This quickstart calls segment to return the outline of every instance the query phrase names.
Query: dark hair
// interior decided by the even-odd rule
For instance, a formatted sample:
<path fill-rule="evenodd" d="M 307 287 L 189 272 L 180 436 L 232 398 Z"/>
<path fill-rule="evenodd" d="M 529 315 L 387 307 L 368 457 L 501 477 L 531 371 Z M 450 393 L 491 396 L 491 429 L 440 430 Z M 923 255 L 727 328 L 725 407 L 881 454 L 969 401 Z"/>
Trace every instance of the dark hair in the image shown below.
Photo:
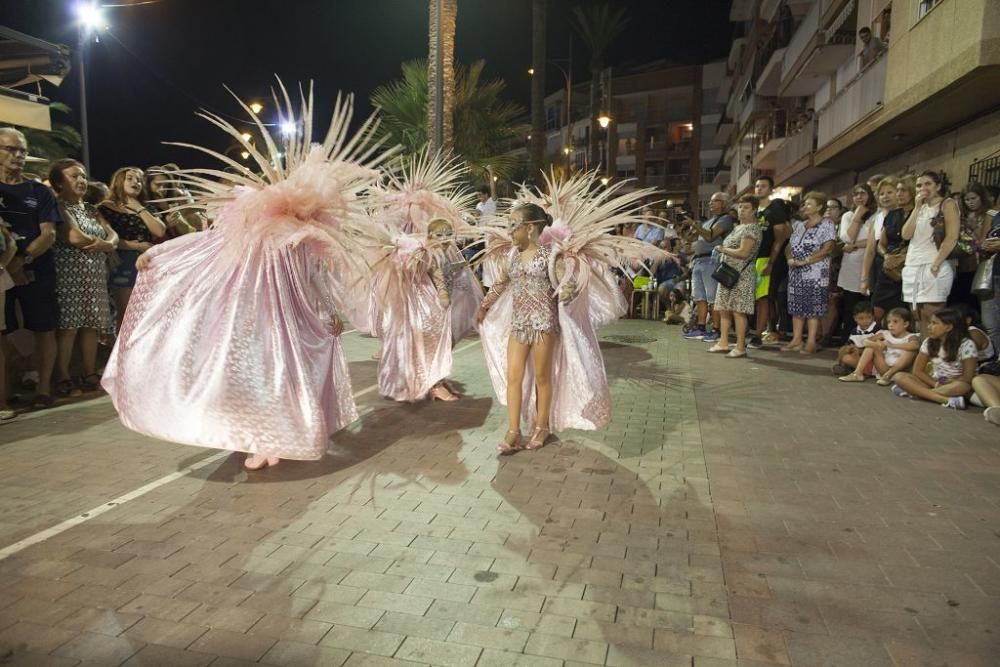
<path fill-rule="evenodd" d="M 683 291 L 677 288 L 673 288 L 669 293 L 668 297 L 672 295 L 675 299 L 677 303 L 683 303 L 685 300 L 685 296 Z"/>
<path fill-rule="evenodd" d="M 950 193 L 950 188 L 951 182 L 947 175 L 944 171 L 940 171 L 926 170 L 919 175 L 920 178 L 926 177 L 931 178 L 939 187 L 939 194 L 943 197 L 948 197 Z"/>
<path fill-rule="evenodd" d="M 538 205 L 533 203 L 520 203 L 513 208 L 510 215 L 520 214 L 528 219 L 524 222 L 532 221 L 537 228 L 540 233 L 546 227 L 552 224 L 553 218 Z"/>
<path fill-rule="evenodd" d="M 967 326 L 973 327 L 982 328 L 982 323 L 980 317 L 979 310 L 974 308 L 968 304 L 964 303 L 957 303 L 949 308 L 958 311 L 963 321 L 967 323 Z"/>
<path fill-rule="evenodd" d="M 872 32 L 870 28 L 866 26 L 863 26 L 859 31 L 858 30 L 859 34 L 866 32 L 870 33 Z"/>
<path fill-rule="evenodd" d="M 759 181 L 764 181 L 768 182 L 770 188 L 773 189 L 775 184 L 774 185 L 774 180 L 771 176 L 765 175 L 760 175 L 755 179 L 755 183 Z"/>
<path fill-rule="evenodd" d="M 968 215 L 973 212 L 967 209 L 964 199 L 966 194 L 973 193 L 980 197 L 981 203 L 980 213 L 984 213 L 989 209 L 992 203 L 992 198 L 985 187 L 980 183 L 973 181 L 968 184 L 963 192 L 959 202 L 963 217 Z"/>
<path fill-rule="evenodd" d="M 85 166 L 75 159 L 67 158 L 62 158 L 52 162 L 47 176 L 50 185 L 57 193 L 61 191 L 65 179 L 64 172 L 70 168 L 75 167 L 79 167 L 86 171 Z"/>
<path fill-rule="evenodd" d="M 874 215 L 877 210 L 877 200 L 874 193 L 871 188 L 867 183 L 857 183 L 852 189 L 852 195 L 859 190 L 864 191 L 867 196 L 867 201 L 865 205 L 867 210 L 865 217 L 860 221 L 863 223 L 867 221 L 870 217 Z"/>
<path fill-rule="evenodd" d="M 858 301 L 853 308 L 852 315 L 856 315 L 864 313 L 874 314 L 874 309 L 873 304 L 869 301 Z"/>
<path fill-rule="evenodd" d="M 945 362 L 955 362 L 958 357 L 959 347 L 968 334 L 968 330 L 960 310 L 953 307 L 945 307 L 932 314 L 930 318 L 937 318 L 940 322 L 952 326 L 952 330 L 947 334 L 943 340 L 932 338 L 927 338 L 928 348 L 928 356 L 934 358 L 943 350 Z"/>
<path fill-rule="evenodd" d="M 107 185 L 99 181 L 89 181 L 86 193 L 82 199 L 87 203 L 96 206 L 107 198 L 110 191 Z"/>
<path fill-rule="evenodd" d="M 913 325 L 913 314 L 909 309 L 902 307 L 894 307 L 887 313 L 887 317 L 897 317 L 902 320 L 908 325 Z"/>
<path fill-rule="evenodd" d="M 737 203 L 750 203 L 755 210 L 758 208 L 760 199 L 753 195 L 747 194 L 740 197 Z"/>
<path fill-rule="evenodd" d="M 483 184 L 476 188 L 476 192 L 479 194 L 491 195 L 492 191 L 488 185 Z"/>
<path fill-rule="evenodd" d="M 836 202 L 837 207 L 843 210 L 844 207 L 843 204 L 839 198 L 830 198 L 828 201 Z"/>

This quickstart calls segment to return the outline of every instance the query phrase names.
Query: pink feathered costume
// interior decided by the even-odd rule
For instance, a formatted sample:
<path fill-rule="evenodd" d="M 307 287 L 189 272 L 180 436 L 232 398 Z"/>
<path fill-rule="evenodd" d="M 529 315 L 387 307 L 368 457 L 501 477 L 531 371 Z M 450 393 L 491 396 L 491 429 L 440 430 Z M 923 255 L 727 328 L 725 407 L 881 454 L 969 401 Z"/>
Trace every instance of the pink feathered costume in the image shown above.
<path fill-rule="evenodd" d="M 596 185 L 597 174 L 590 172 L 561 183 L 549 178 L 546 197 L 522 189 L 519 199 L 539 204 L 556 219 L 554 223 L 541 234 L 539 252 L 525 264 L 520 263 L 518 251 L 501 240 L 506 232 L 495 230 L 493 248 L 507 248 L 484 260 L 498 267 L 500 278 L 493 284 L 483 303 L 490 309 L 479 329 L 490 377 L 499 401 L 506 406 L 508 338 L 513 337 L 531 344 L 543 333 L 558 332 L 553 359 L 553 401 L 548 423 L 554 433 L 568 429 L 597 430 L 607 425 L 611 414 L 611 396 L 596 329 L 623 316 L 628 308 L 610 267 L 650 253 L 650 246 L 628 238 L 610 236 L 609 231 L 636 218 L 643 199 L 654 192 L 647 189 L 619 195 L 617 186 L 599 190 Z M 534 372 L 530 354 L 524 374 L 522 416 L 526 423 L 535 422 Z M 576 285 L 577 293 L 565 304 L 556 298 L 566 284 Z"/>
<path fill-rule="evenodd" d="M 238 185 L 215 173 L 194 170 L 177 177 L 200 192 L 202 202 L 213 213 L 214 225 L 207 231 L 186 235 L 150 250 L 151 263 L 140 275 L 102 381 L 124 425 L 143 434 L 173 442 L 299 460 L 317 460 L 326 453 L 329 436 L 357 418 L 346 359 L 339 339 L 330 333 L 330 315 L 334 313 L 331 272 L 326 258 L 335 252 L 344 257 L 344 230 L 353 218 L 365 216 L 365 207 L 357 194 L 377 181 L 378 171 L 358 164 L 363 159 L 334 134 L 321 146 L 298 145 L 288 148 L 288 168 L 272 165 L 270 158 L 255 153 L 264 175 L 233 176 Z M 333 124 L 347 127 L 350 103 L 338 101 Z M 311 118 L 311 99 L 303 111 Z M 240 131 L 226 127 L 237 138 Z"/>

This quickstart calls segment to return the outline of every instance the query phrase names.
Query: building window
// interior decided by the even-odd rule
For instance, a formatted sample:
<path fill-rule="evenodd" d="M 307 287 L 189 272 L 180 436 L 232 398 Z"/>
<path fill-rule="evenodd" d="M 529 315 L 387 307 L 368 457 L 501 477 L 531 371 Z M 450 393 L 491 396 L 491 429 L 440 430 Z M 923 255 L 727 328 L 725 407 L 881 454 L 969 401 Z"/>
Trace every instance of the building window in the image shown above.
<path fill-rule="evenodd" d="M 917 15 L 918 20 L 922 18 L 943 1 L 941 0 L 917 0 L 918 4 Z"/>

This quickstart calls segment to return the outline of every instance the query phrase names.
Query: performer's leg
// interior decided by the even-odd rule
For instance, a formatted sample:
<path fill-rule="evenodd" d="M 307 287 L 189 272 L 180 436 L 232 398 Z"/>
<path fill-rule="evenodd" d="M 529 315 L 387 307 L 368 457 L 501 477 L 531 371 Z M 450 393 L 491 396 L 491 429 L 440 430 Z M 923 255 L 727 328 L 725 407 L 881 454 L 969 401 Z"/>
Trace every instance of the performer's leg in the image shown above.
<path fill-rule="evenodd" d="M 544 445 L 545 441 L 550 435 L 550 418 L 552 406 L 553 388 L 552 370 L 554 349 L 557 339 L 557 334 L 546 334 L 532 347 L 532 356 L 535 373 L 536 405 L 537 416 L 535 426 L 531 439 L 527 445 L 527 449 L 537 449 Z"/>
<path fill-rule="evenodd" d="M 520 432 L 521 411 L 523 396 L 522 385 L 530 346 L 517 340 L 515 337 L 511 336 L 508 341 L 507 360 L 507 392 L 508 430 L 499 449 L 503 451 L 519 448 L 521 439 Z"/>

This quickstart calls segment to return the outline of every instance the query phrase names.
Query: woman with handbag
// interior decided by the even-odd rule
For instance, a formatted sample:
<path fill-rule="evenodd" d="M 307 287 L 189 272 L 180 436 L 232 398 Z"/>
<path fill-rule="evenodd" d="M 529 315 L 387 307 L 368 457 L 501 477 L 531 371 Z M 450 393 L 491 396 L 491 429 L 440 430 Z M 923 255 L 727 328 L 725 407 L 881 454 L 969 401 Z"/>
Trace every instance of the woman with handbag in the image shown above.
<path fill-rule="evenodd" d="M 978 245 L 990 227 L 991 219 L 986 213 L 993 201 L 983 185 L 973 182 L 968 184 L 958 199 L 962 215 L 958 241 L 950 259 L 956 263 L 956 278 L 947 305 L 967 304 L 972 309 L 979 310 L 979 299 L 973 292 L 973 281 L 979 264 Z"/>
<path fill-rule="evenodd" d="M 744 195 L 738 202 L 738 224 L 717 249 L 721 256 L 721 260 L 712 277 L 719 283 L 715 307 L 720 313 L 720 339 L 707 351 L 716 353 L 727 352 L 728 359 L 746 357 L 746 334 L 748 323 L 748 315 L 754 314 L 755 304 L 756 272 L 747 268 L 752 267 L 762 240 L 762 231 L 756 216 L 759 199 L 752 195 Z M 728 347 L 728 333 L 735 319 L 736 345 L 731 352 Z"/>
<path fill-rule="evenodd" d="M 957 202 L 949 196 L 949 180 L 943 172 L 925 171 L 917 179 L 917 192 L 914 209 L 904 225 L 901 234 L 903 239 L 909 242 L 904 267 L 901 274 L 903 297 L 918 314 L 921 334 L 926 335 L 931 316 L 946 304 L 955 278 L 955 270 L 948 259 L 958 242 L 961 223 L 961 213 Z"/>
<path fill-rule="evenodd" d="M 902 295 L 901 275 L 905 260 L 907 244 L 901 236 L 902 228 L 914 207 L 915 189 L 915 181 L 910 177 L 903 177 L 895 186 L 894 203 L 889 203 L 888 190 L 880 186 L 880 194 L 884 195 L 891 208 L 884 218 L 879 235 L 869 237 L 865 253 L 865 260 L 861 280 L 864 293 L 869 296 L 874 308 L 875 319 L 881 322 L 884 316 L 891 310 L 905 305 Z M 881 258 L 881 262 L 872 262 L 876 254 Z"/>
<path fill-rule="evenodd" d="M 793 222 L 793 231 L 785 251 L 789 267 L 788 290 L 788 311 L 793 321 L 793 339 L 782 350 L 811 354 L 816 352 L 820 319 L 826 313 L 830 278 L 830 257 L 836 244 L 837 229 L 833 221 L 826 217 L 826 195 L 818 192 L 808 192 L 803 199 L 802 212 L 806 220 Z M 808 338 L 803 348 L 803 330 L 808 319 Z"/>
<path fill-rule="evenodd" d="M 981 320 L 996 350 L 1000 350 L 1000 262 L 997 258 L 1000 254 L 1000 213 L 993 218 L 991 226 L 985 232 L 979 243 L 979 265 L 973 281 L 972 290 L 980 298 Z"/>

